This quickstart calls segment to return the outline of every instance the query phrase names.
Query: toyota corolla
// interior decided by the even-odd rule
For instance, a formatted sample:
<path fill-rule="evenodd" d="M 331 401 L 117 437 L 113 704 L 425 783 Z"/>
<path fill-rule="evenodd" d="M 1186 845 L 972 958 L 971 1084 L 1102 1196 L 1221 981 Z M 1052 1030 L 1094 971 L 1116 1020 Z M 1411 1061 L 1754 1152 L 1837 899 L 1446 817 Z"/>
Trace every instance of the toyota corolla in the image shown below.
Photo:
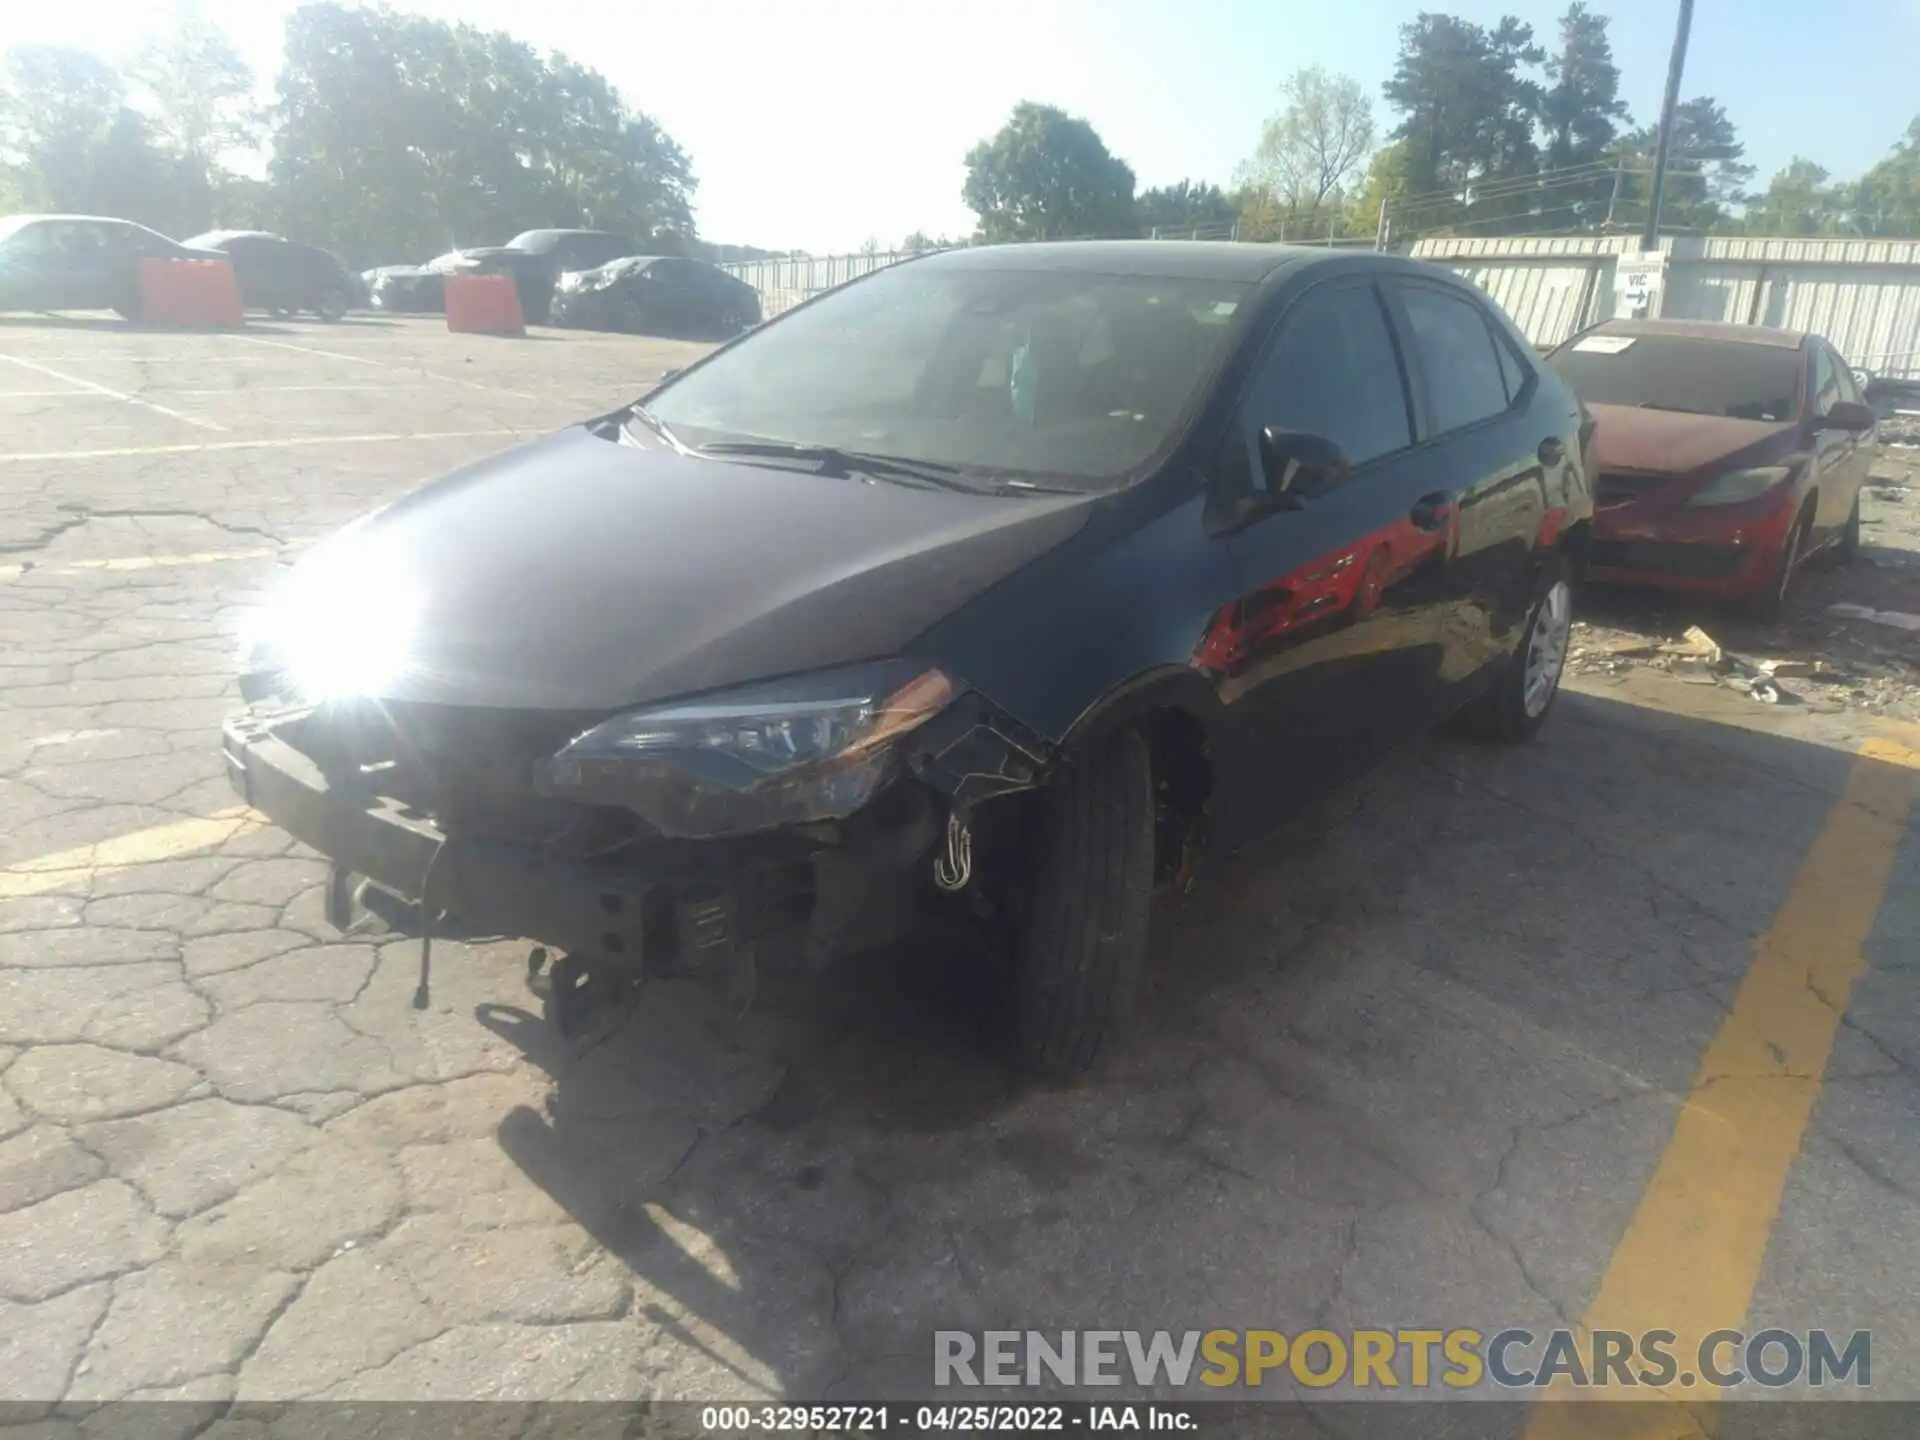
<path fill-rule="evenodd" d="M 375 900 L 426 929 L 421 978 L 435 929 L 523 937 L 553 952 L 551 1003 L 565 1024 L 594 984 L 677 970 L 739 975 L 778 953 L 824 958 L 895 937 L 942 909 L 981 930 L 1008 965 L 1011 1030 L 1028 1062 L 1057 1074 L 1088 1065 L 1126 1015 L 1144 962 L 1155 887 L 1184 885 L 1205 845 L 1234 847 L 1272 827 L 1303 798 L 1452 715 L 1506 741 L 1531 736 L 1553 709 L 1589 534 L 1585 412 L 1484 294 L 1441 269 L 1394 257 L 1232 244 L 1116 242 L 966 249 L 918 259 L 834 290 L 715 351 L 629 406 L 451 473 L 316 546 L 257 620 L 224 748 L 240 795 L 332 861 L 329 913 L 344 926 Z"/>

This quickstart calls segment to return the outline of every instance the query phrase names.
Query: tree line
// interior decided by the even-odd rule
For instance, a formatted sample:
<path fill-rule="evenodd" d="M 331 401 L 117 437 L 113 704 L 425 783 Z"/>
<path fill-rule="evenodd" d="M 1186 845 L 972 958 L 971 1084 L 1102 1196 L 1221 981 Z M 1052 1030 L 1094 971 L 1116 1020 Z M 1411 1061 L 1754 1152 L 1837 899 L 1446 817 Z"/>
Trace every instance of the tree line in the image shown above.
<path fill-rule="evenodd" d="M 218 226 L 272 230 L 332 246 L 360 264 L 422 260 L 458 245 L 498 243 L 526 227 L 581 226 L 611 230 L 685 254 L 696 248 L 691 204 L 696 182 L 688 155 L 652 118 L 633 108 L 603 76 L 561 54 L 544 55 L 509 35 L 397 12 L 320 0 L 297 8 L 288 19 L 276 105 L 258 106 L 254 75 L 222 32 L 187 8 L 118 68 L 83 47 L 18 45 L 0 63 L 0 210 L 108 214 L 139 221 L 178 238 Z M 265 175 L 242 163 L 266 153 Z"/>
<path fill-rule="evenodd" d="M 329 245 L 360 265 L 423 258 L 455 246 L 497 242 L 526 227 L 581 225 L 624 233 L 661 251 L 737 260 L 778 253 L 699 241 L 691 212 L 697 182 L 688 153 L 594 69 L 500 33 L 369 6 L 312 0 L 289 15 L 275 104 L 259 105 L 254 75 L 223 33 L 188 7 L 117 67 L 83 47 L 23 44 L 0 59 L 0 209 L 123 215 L 178 237 L 218 226 L 272 230 Z M 963 198 L 979 219 L 973 242 L 1166 232 L 1300 241 L 1519 233 L 1599 233 L 1640 229 L 1646 219 L 1656 128 L 1629 115 L 1604 16 L 1575 0 L 1545 40 L 1515 17 L 1487 26 L 1428 11 L 1402 26 L 1396 66 L 1375 100 L 1356 79 L 1311 67 L 1288 78 L 1249 155 L 1228 183 L 1190 179 L 1144 189 L 1086 120 L 1028 101 L 966 155 Z M 1677 109 L 1661 228 L 1677 232 L 1920 237 L 1920 118 L 1868 174 L 1845 181 L 1798 157 L 1760 190 L 1733 122 L 1713 96 L 1695 96 Z M 916 232 L 908 250 L 957 243 Z"/>
<path fill-rule="evenodd" d="M 1657 124 L 1636 124 L 1620 94 L 1622 74 L 1610 48 L 1609 18 L 1574 0 L 1545 42 L 1516 17 L 1485 27 L 1446 13 L 1423 12 L 1401 27 L 1397 64 L 1381 91 L 1389 124 L 1379 127 L 1372 99 L 1358 81 L 1317 67 L 1294 73 L 1230 186 L 1190 179 L 1137 191 L 1134 173 L 1085 122 L 1054 107 L 1022 102 L 1002 129 L 968 153 L 964 200 L 979 218 L 975 239 L 990 241 L 1158 233 L 1234 234 L 1248 240 L 1414 239 L 1426 236 L 1638 232 L 1648 219 Z M 1758 192 L 1734 123 L 1714 97 L 1697 95 L 1676 107 L 1661 217 L 1661 232 L 1920 237 L 1920 121 L 1865 175 L 1846 182 L 1797 157 Z M 915 234 L 907 249 L 951 243 Z"/>

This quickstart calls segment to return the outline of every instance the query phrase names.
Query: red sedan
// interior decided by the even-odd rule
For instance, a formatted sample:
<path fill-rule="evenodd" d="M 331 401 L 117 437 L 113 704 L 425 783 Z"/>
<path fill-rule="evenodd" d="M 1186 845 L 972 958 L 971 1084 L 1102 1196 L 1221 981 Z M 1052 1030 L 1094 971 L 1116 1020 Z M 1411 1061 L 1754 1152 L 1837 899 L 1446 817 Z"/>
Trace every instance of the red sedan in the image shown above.
<path fill-rule="evenodd" d="M 1755 326 L 1670 320 L 1612 320 L 1579 334 L 1549 354 L 1547 363 L 1587 404 L 1597 425 L 1593 446 L 1598 477 L 1590 574 L 1596 581 L 1693 591 L 1748 602 L 1765 618 L 1776 618 L 1798 570 L 1822 550 L 1851 554 L 1859 545 L 1860 491 L 1870 472 L 1876 441 L 1874 412 L 1863 402 L 1846 361 L 1819 335 Z"/>

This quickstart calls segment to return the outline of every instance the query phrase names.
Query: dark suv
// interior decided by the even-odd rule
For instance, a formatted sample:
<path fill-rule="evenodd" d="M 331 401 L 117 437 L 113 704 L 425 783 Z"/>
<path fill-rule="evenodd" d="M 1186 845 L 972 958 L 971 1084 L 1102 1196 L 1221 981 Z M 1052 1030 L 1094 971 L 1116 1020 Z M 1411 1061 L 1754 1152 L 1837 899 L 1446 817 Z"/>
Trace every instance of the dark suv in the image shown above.
<path fill-rule="evenodd" d="M 751 975 L 794 939 L 811 959 L 881 942 L 938 913 L 978 927 L 1008 967 L 1013 1030 L 1028 1061 L 1057 1074 L 1087 1065 L 1128 1009 L 1145 957 L 1154 888 L 1185 881 L 1205 844 L 1236 847 L 1395 744 L 1463 711 L 1488 736 L 1519 741 L 1546 721 L 1558 690 L 1591 515 L 1585 412 L 1484 294 L 1437 267 L 1387 256 L 1239 244 L 1104 242 L 962 249 L 911 261 L 831 291 L 718 349 L 631 405 L 470 466 L 372 513 L 305 556 L 255 626 L 224 748 L 239 794 L 334 862 L 330 914 L 347 924 L 360 896 L 421 924 L 527 937 L 563 953 L 544 983 L 563 1026 L 595 986 L 678 969 Z"/>

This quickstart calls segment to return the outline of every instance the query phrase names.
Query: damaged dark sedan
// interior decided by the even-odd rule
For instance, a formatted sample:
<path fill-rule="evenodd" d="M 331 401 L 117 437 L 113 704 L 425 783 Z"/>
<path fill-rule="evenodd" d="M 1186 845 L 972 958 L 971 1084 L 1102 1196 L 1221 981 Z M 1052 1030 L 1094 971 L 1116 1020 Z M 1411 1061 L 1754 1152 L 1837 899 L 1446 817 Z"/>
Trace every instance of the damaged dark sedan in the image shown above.
<path fill-rule="evenodd" d="M 1142 972 L 1155 889 L 1185 887 L 1204 848 L 1241 845 L 1389 747 L 1456 715 L 1498 740 L 1530 737 L 1552 713 L 1588 538 L 1587 415 L 1485 295 L 1440 269 L 1395 257 L 1231 244 L 1103 242 L 965 249 L 907 262 L 828 293 L 715 351 L 630 406 L 460 470 L 364 517 L 311 551 L 257 619 L 224 743 L 231 780 L 244 800 L 330 859 L 329 916 L 345 927 L 367 907 L 417 919 L 427 941 L 449 932 L 527 938 L 563 1027 L 595 991 L 674 971 L 749 978 L 775 955 L 820 961 L 897 937 L 942 913 L 980 931 L 1006 969 L 1011 1032 L 1028 1063 L 1057 1075 L 1088 1066 L 1126 1018 Z"/>

